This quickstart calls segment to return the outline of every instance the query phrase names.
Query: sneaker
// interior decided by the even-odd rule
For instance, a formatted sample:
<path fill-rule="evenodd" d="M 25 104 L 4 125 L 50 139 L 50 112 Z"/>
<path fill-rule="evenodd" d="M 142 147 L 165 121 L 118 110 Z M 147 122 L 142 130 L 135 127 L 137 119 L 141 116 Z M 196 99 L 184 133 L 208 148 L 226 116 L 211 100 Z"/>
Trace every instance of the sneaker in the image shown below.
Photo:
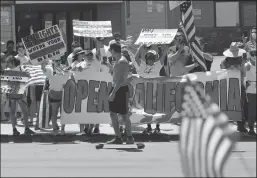
<path fill-rule="evenodd" d="M 249 130 L 248 134 L 251 136 L 256 136 L 256 134 L 254 130 Z"/>
<path fill-rule="evenodd" d="M 108 144 L 123 144 L 123 141 L 121 137 L 115 137 L 115 138 L 105 143 Z"/>
<path fill-rule="evenodd" d="M 13 136 L 19 136 L 20 134 L 20 132 L 15 128 L 13 128 Z"/>
<path fill-rule="evenodd" d="M 93 133 L 94 134 L 100 134 L 100 129 L 98 128 L 94 128 Z"/>
<path fill-rule="evenodd" d="M 24 134 L 27 135 L 32 135 L 36 133 L 29 128 L 25 128 Z"/>
<path fill-rule="evenodd" d="M 155 128 L 153 133 L 156 134 L 160 134 L 160 129 L 161 128 L 157 127 Z"/>
<path fill-rule="evenodd" d="M 143 134 L 151 134 L 152 132 L 152 128 L 151 127 L 147 127 L 143 132 Z"/>
<path fill-rule="evenodd" d="M 127 139 L 126 144 L 134 144 L 134 140 L 133 136 L 128 136 Z"/>

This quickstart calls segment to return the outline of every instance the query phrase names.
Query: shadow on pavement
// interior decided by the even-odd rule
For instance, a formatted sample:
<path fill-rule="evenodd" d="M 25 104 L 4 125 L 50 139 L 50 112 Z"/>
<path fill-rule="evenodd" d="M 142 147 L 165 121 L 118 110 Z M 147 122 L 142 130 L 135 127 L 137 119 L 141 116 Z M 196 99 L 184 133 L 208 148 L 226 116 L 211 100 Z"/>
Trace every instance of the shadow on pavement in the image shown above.
<path fill-rule="evenodd" d="M 133 152 L 140 152 L 144 151 L 136 148 L 103 148 L 101 149 L 110 150 L 116 150 L 120 151 Z"/>

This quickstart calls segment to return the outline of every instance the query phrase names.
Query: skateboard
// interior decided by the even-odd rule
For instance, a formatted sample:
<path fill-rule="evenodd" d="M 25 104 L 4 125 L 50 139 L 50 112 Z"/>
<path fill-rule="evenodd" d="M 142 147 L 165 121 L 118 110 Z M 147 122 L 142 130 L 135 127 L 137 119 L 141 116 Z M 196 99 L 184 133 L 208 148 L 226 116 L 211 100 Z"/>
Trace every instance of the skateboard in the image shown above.
<path fill-rule="evenodd" d="M 131 146 L 135 146 L 136 144 L 137 149 L 141 149 L 140 150 L 145 148 L 145 145 L 142 143 L 128 144 L 125 143 L 121 144 L 109 144 L 101 143 L 96 145 L 96 149 L 103 149 L 104 147 L 113 148 L 121 146 L 123 147 L 126 146 L 126 148 Z"/>

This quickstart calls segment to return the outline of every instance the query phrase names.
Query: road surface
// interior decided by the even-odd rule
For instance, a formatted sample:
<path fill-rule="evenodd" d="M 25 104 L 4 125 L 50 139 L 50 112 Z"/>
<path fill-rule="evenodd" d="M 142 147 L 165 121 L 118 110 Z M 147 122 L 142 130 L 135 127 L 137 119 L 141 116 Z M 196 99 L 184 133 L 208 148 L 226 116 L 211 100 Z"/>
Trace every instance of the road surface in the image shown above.
<path fill-rule="evenodd" d="M 179 154 L 178 149 L 178 142 L 160 143 L 146 143 L 146 148 L 140 152 L 133 149 L 111 149 L 95 150 L 95 144 L 84 143 L 68 144 L 39 144 L 35 143 L 29 144 L 1 144 L 1 177 L 43 177 L 47 176 L 70 177 L 149 177 L 179 177 L 183 176 L 181 171 Z M 234 176 L 241 177 L 248 177 L 256 175 L 256 142 L 243 142 L 238 144 L 235 152 L 233 152 L 225 168 L 225 176 L 234 177 Z"/>

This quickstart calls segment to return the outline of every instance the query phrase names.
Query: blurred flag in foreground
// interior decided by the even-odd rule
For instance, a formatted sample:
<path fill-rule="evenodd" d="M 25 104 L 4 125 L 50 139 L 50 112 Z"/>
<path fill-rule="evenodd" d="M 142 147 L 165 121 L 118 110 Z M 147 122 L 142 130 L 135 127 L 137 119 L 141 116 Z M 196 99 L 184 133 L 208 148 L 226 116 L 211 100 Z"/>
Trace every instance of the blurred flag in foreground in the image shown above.
<path fill-rule="evenodd" d="M 30 76 L 27 86 L 32 85 L 43 85 L 45 84 L 46 76 L 42 70 L 41 67 L 41 65 L 24 65 L 21 67 L 22 71 L 27 72 Z"/>
<path fill-rule="evenodd" d="M 224 113 L 220 112 L 218 105 L 212 102 L 210 97 L 205 95 L 203 90 L 198 84 L 194 84 L 189 81 L 186 85 L 183 92 L 183 100 L 181 116 L 180 141 L 179 147 L 181 156 L 182 168 L 183 172 L 186 177 L 222 177 L 223 169 L 226 162 L 231 152 L 235 145 L 235 141 L 233 137 L 234 132 L 233 131 L 227 117 Z"/>

